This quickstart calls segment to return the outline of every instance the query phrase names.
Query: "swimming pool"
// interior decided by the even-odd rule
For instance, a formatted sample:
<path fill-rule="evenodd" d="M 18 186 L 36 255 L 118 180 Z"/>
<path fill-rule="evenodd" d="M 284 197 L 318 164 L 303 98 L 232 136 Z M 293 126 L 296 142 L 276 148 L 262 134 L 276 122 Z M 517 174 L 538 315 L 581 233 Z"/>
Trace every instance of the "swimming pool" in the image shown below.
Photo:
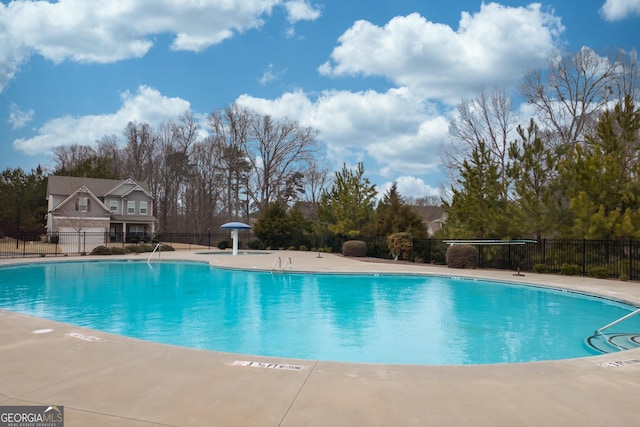
<path fill-rule="evenodd" d="M 198 262 L 169 262 L 96 261 L 84 262 L 38 263 L 26 266 L 0 267 L 0 308 L 131 337 L 174 345 L 237 353 L 319 360 L 405 364 L 478 364 L 535 361 L 589 356 L 599 353 L 585 344 L 585 338 L 598 328 L 632 311 L 634 307 L 609 300 L 568 292 L 486 281 L 436 276 L 399 275 L 354 275 L 277 273 L 220 269 Z M 633 318 L 616 327 L 618 331 L 640 331 L 640 319 Z"/>

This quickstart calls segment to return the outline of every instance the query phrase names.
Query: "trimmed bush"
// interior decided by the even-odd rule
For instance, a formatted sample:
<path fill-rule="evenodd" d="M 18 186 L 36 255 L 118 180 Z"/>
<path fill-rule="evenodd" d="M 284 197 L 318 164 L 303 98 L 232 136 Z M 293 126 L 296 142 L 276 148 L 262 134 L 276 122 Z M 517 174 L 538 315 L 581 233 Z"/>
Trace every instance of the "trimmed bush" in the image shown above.
<path fill-rule="evenodd" d="M 589 274 L 590 276 L 595 278 L 604 279 L 609 277 L 609 272 L 607 268 L 599 267 L 594 267 L 590 269 Z"/>
<path fill-rule="evenodd" d="M 460 268 L 464 269 L 469 268 L 475 269 L 478 265 L 478 251 L 476 247 L 471 245 L 457 244 L 448 246 L 446 253 L 446 262 L 448 267 L 453 268 Z"/>
<path fill-rule="evenodd" d="M 175 251 L 175 248 L 173 246 L 166 244 L 162 244 L 159 249 L 164 252 L 169 251 Z"/>
<path fill-rule="evenodd" d="M 538 264 L 534 265 L 534 271 L 541 274 L 548 273 L 550 270 L 549 266 L 545 264 Z"/>
<path fill-rule="evenodd" d="M 367 254 L 367 247 L 365 241 L 355 240 L 351 240 L 349 241 L 345 241 L 342 246 L 342 255 L 349 257 L 365 257 Z"/>
<path fill-rule="evenodd" d="M 93 255 L 110 255 L 112 254 L 112 250 L 108 247 L 104 246 L 97 246 L 92 250 L 90 254 Z"/>
<path fill-rule="evenodd" d="M 629 277 L 628 274 L 624 273 L 621 273 L 619 277 L 617 278 L 621 281 L 629 281 Z"/>
<path fill-rule="evenodd" d="M 220 249 L 223 250 L 231 248 L 231 245 L 229 241 L 225 240 L 221 241 L 220 241 L 217 246 L 219 250 Z"/>
<path fill-rule="evenodd" d="M 300 245 L 299 250 L 302 251 L 309 251 L 308 247 L 305 245 Z"/>
<path fill-rule="evenodd" d="M 125 249 L 121 247 L 111 247 L 111 251 L 112 255 L 121 255 L 125 254 Z"/>
<path fill-rule="evenodd" d="M 564 263 L 561 265 L 560 274 L 563 275 L 567 275 L 571 276 L 572 275 L 576 275 L 579 273 L 579 269 L 578 265 L 574 264 L 570 264 Z"/>
<path fill-rule="evenodd" d="M 137 245 L 126 245 L 124 249 L 125 253 L 143 253 L 144 251 L 145 250 L 141 247 Z"/>

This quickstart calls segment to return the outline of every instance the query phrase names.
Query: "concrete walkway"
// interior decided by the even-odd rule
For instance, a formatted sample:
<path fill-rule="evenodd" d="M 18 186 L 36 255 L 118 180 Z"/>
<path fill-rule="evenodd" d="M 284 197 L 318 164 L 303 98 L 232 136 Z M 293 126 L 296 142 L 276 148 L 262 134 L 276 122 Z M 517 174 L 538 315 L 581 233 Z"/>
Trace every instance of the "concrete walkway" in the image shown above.
<path fill-rule="evenodd" d="M 640 349 L 597 357 L 547 362 L 469 366 L 415 366 L 339 363 L 319 361 L 277 359 L 189 349 L 146 342 L 0 310 L 0 405 L 64 405 L 66 426 L 412 426 L 631 426 L 640 424 Z M 483 277 L 586 291 L 640 305 L 640 284 L 572 277 L 531 274 L 515 276 L 510 272 L 455 270 L 433 266 L 364 262 L 335 255 L 303 252 L 275 252 L 269 255 L 207 255 L 194 250 L 160 254 L 161 259 L 201 260 L 222 267 L 270 270 L 277 255 L 284 261 L 290 256 L 292 269 L 299 271 L 406 272 Z M 53 259 L 1 260 L 0 264 L 48 261 Z M 122 257 L 140 258 L 146 255 L 129 255 Z M 245 367 L 243 361 L 255 362 Z"/>

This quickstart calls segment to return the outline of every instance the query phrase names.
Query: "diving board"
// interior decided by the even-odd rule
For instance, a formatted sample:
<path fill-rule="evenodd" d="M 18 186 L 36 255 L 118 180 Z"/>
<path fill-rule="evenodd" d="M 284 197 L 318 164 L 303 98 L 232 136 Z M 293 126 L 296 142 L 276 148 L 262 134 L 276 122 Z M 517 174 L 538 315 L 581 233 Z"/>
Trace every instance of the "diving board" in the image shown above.
<path fill-rule="evenodd" d="M 537 240 L 518 239 L 514 240 L 485 239 L 474 239 L 466 240 L 460 239 L 462 240 L 445 240 L 442 242 L 452 245 L 458 244 L 479 245 L 523 245 L 529 243 L 537 243 Z"/>

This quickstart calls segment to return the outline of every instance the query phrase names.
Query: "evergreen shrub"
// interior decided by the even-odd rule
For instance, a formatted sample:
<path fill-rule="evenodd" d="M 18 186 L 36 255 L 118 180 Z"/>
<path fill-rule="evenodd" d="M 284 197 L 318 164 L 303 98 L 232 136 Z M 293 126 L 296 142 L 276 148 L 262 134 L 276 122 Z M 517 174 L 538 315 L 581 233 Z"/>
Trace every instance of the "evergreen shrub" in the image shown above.
<path fill-rule="evenodd" d="M 579 269 L 578 265 L 574 264 L 563 263 L 561 266 L 560 273 L 562 275 L 576 275 L 579 273 Z"/>
<path fill-rule="evenodd" d="M 601 267 L 594 267 L 590 269 L 589 274 L 592 277 L 602 279 L 609 277 L 609 272 L 607 268 Z"/>
<path fill-rule="evenodd" d="M 548 265 L 544 264 L 535 264 L 534 267 L 534 271 L 535 271 L 542 274 L 547 273 L 550 271 L 550 267 Z"/>
<path fill-rule="evenodd" d="M 261 250 L 265 248 L 265 247 L 262 241 L 258 239 L 255 239 L 248 242 L 248 248 L 254 250 Z"/>
<path fill-rule="evenodd" d="M 112 254 L 112 250 L 108 247 L 104 246 L 97 246 L 91 251 L 91 255 L 110 255 Z"/>
<path fill-rule="evenodd" d="M 144 252 L 144 248 L 138 245 L 126 245 L 124 249 L 125 253 L 142 253 Z"/>

